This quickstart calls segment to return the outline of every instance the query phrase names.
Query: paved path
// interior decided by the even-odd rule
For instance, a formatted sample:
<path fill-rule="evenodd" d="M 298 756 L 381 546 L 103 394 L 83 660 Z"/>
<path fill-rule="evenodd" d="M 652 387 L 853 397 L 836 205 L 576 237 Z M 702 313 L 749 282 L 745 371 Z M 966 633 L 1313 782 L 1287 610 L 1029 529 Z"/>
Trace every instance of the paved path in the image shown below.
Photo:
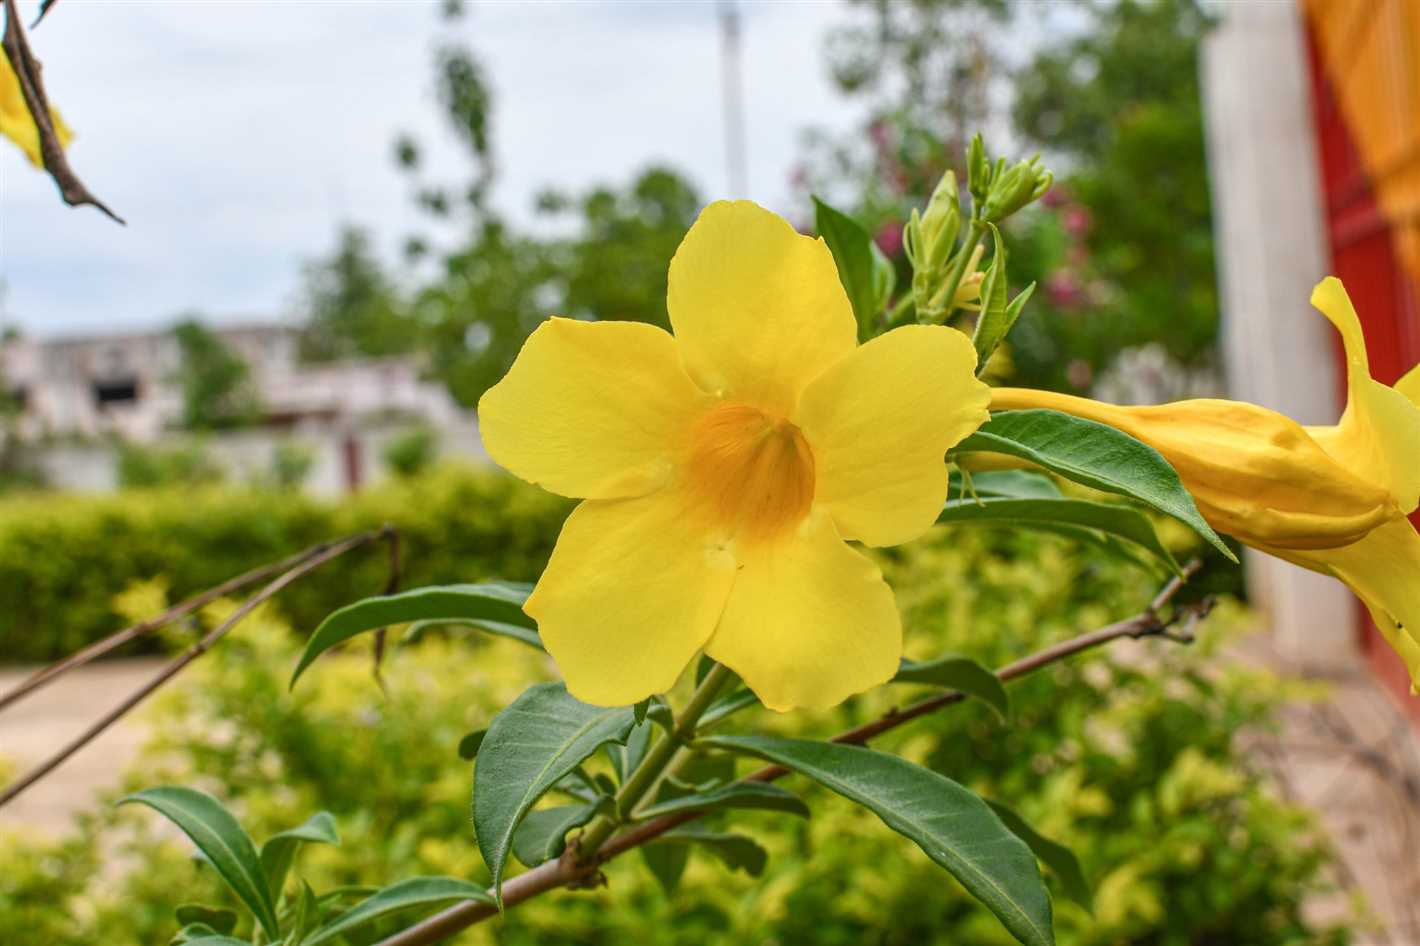
<path fill-rule="evenodd" d="M 74 671 L 0 712 L 0 753 L 5 769 L 19 775 L 85 729 L 98 715 L 115 705 L 155 673 L 163 661 L 150 658 L 105 661 Z M 18 828 L 55 835 L 62 833 L 75 813 L 92 804 L 95 791 L 113 785 L 144 739 L 141 706 L 32 787 L 0 810 L 0 830 Z M 31 673 L 32 668 L 0 668 L 0 692 L 7 692 Z"/>

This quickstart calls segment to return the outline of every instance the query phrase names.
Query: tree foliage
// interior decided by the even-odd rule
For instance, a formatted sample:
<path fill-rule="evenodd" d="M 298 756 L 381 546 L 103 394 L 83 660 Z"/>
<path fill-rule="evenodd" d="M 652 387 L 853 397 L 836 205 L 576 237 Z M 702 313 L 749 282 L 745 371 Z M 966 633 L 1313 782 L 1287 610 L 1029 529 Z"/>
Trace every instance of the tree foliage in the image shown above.
<path fill-rule="evenodd" d="M 175 378 L 181 389 L 183 405 L 181 424 L 186 430 L 203 431 L 241 426 L 256 419 L 261 411 L 259 396 L 251 380 L 250 368 L 244 359 L 216 334 L 195 318 L 189 317 L 177 324 L 172 331 L 180 351 L 180 369 Z"/>

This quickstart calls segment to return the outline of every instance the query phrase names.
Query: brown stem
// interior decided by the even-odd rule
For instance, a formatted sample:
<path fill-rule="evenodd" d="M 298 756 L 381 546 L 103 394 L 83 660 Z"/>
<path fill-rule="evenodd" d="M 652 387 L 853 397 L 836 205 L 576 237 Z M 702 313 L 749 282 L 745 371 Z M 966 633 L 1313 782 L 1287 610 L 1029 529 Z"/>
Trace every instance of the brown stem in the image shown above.
<path fill-rule="evenodd" d="M 92 205 L 120 224 L 126 222 L 89 191 L 71 168 L 53 124 L 50 107 L 41 76 L 42 67 L 31 51 L 14 0 L 4 0 L 5 26 L 0 44 L 17 79 L 22 97 L 38 132 L 41 156 L 44 167 L 56 184 L 65 203 L 71 206 Z M 40 11 L 41 18 L 52 4 L 45 4 Z"/>
<path fill-rule="evenodd" d="M 0 696 L 0 711 L 69 671 L 84 665 L 217 599 L 250 584 L 287 570 L 329 549 L 330 543 L 320 543 L 281 561 L 260 566 L 170 607 L 156 617 L 123 629 L 55 663 L 40 669 L 10 691 Z"/>
<path fill-rule="evenodd" d="M 0 792 L 0 808 L 42 778 L 121 718 L 189 664 L 205 653 L 253 610 L 293 582 L 331 560 L 353 549 L 386 536 L 386 530 L 353 536 L 330 545 L 287 570 L 250 597 L 230 616 L 201 639 L 191 648 L 163 668 L 156 676 L 126 698 L 62 748 Z"/>
<path fill-rule="evenodd" d="M 1140 614 L 1044 649 L 1001 668 L 997 674 L 1004 682 L 1020 677 L 1081 652 L 1124 637 L 1167 636 L 1173 640 L 1186 641 L 1194 625 L 1212 609 L 1211 599 L 1204 599 L 1165 619 L 1159 614 L 1202 564 L 1195 560 L 1184 567 L 1183 574 L 1172 579 Z M 662 816 L 634 826 L 607 840 L 591 863 L 580 863 L 571 847 L 559 860 L 546 862 L 507 881 L 501 886 L 504 909 L 558 887 L 584 885 L 597 876 L 600 865 L 704 814 L 691 811 Z M 495 906 L 470 900 L 444 910 L 380 942 L 377 946 L 427 946 L 497 914 Z M 834 736 L 832 742 L 860 745 L 881 734 L 965 698 L 964 694 L 953 691 L 920 701 L 903 710 L 893 710 L 878 719 Z M 789 774 L 789 769 L 769 764 L 746 777 L 741 782 L 771 782 Z M 1180 621 L 1185 625 L 1182 634 L 1168 634 L 1169 628 Z"/>

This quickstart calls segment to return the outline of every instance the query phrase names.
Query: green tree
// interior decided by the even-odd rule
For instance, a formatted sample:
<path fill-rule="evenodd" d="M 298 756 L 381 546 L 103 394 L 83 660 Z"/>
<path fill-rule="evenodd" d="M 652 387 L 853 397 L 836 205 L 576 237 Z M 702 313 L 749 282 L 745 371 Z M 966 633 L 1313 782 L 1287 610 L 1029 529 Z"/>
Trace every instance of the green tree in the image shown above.
<path fill-rule="evenodd" d="M 1017 75 L 1013 113 L 1019 132 L 1074 171 L 1067 177 L 1066 236 L 1077 238 L 1081 251 L 1053 261 L 1069 278 L 1043 299 L 1067 317 L 1042 312 L 1022 322 L 1016 352 L 1018 370 L 1031 382 L 1060 387 L 1072 386 L 1064 373 L 1074 361 L 1078 381 L 1100 371 L 1121 349 L 1156 341 L 1185 366 L 1210 364 L 1218 328 L 1211 215 L 1197 65 L 1199 44 L 1210 23 L 1196 0 L 1122 0 L 1082 4 L 1089 21 L 1078 35 L 1047 46 Z M 1093 283 L 1097 288 L 1084 308 L 1071 307 L 1071 291 Z M 1045 233 L 1056 254 L 1067 242 Z M 1050 246 L 1041 263 L 1050 264 Z"/>
<path fill-rule="evenodd" d="M 210 430 L 240 426 L 258 419 L 261 410 L 259 398 L 252 384 L 249 365 L 213 332 L 194 318 L 187 318 L 177 324 L 172 331 L 179 347 L 181 363 L 175 379 L 181 387 L 183 399 L 182 427 L 189 430 Z"/>
<path fill-rule="evenodd" d="M 400 295 L 372 248 L 369 236 L 364 230 L 348 226 L 341 231 L 335 252 L 327 259 L 308 264 L 304 273 L 304 294 L 305 328 L 301 341 L 301 356 L 308 361 L 323 361 L 360 356 L 381 356 L 408 352 L 418 344 L 418 331 L 404 310 Z"/>

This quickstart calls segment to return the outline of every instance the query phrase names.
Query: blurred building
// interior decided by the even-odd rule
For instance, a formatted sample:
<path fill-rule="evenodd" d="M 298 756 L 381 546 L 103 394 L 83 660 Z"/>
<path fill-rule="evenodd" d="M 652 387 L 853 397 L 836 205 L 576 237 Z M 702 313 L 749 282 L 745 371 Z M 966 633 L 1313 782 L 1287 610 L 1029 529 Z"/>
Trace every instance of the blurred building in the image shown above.
<path fill-rule="evenodd" d="M 1420 360 L 1420 3 L 1415 0 L 1304 0 L 1298 3 L 1218 4 L 1219 23 L 1205 47 L 1202 65 L 1222 296 L 1225 352 L 1232 394 L 1286 413 L 1304 423 L 1333 424 L 1345 405 L 1345 364 L 1339 340 L 1328 322 L 1309 310 L 1309 288 L 1327 273 L 1342 278 L 1365 326 L 1372 374 L 1391 385 Z M 1338 583 L 1262 555 L 1249 559 L 1251 592 L 1270 616 L 1279 645 L 1295 662 L 1324 670 L 1342 669 L 1364 659 L 1397 694 L 1408 690 L 1406 673 L 1356 600 Z M 1406 710 L 1420 720 L 1420 701 L 1405 699 Z"/>
<path fill-rule="evenodd" d="M 455 403 L 443 385 L 423 379 L 418 361 L 408 356 L 310 364 L 298 359 L 299 331 L 273 322 L 212 328 L 223 344 L 247 363 L 262 415 L 247 429 L 208 436 L 204 442 L 226 465 L 251 474 L 267 466 L 278 443 L 300 442 L 316 453 L 311 485 L 319 493 L 352 489 L 378 475 L 379 448 L 393 436 L 416 425 L 435 430 L 449 453 L 482 457 L 474 418 Z M 112 441 L 149 444 L 174 437 L 182 419 L 181 350 L 171 330 L 139 333 L 83 335 L 42 340 L 10 339 L 0 346 L 0 374 L 20 412 L 17 427 L 22 438 L 40 445 L 45 472 L 57 486 L 91 491 L 115 487 Z"/>

